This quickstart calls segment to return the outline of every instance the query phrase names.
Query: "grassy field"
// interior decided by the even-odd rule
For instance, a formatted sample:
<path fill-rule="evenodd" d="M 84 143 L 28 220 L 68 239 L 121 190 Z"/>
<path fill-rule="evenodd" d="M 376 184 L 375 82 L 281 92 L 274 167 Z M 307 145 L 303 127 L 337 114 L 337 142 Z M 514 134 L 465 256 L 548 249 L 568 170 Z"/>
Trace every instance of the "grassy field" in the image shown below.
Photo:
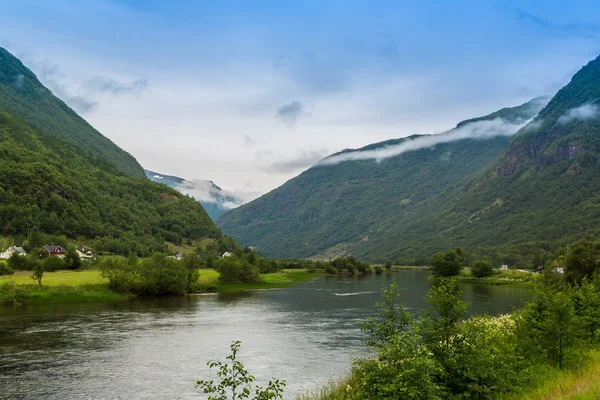
<path fill-rule="evenodd" d="M 124 299 L 130 298 L 131 296 L 116 293 L 107 289 L 107 280 L 101 277 L 100 270 L 84 270 L 82 271 L 64 271 L 48 272 L 44 274 L 41 288 L 34 284 L 30 277 L 31 271 L 18 271 L 13 276 L 0 276 L 0 288 L 9 283 L 10 288 L 6 287 L 0 293 L 0 304 L 3 303 L 3 295 L 7 302 L 9 297 L 20 296 L 21 300 L 15 303 L 20 304 L 27 302 L 68 302 L 101 301 Z M 201 269 L 199 280 L 201 291 L 215 291 L 220 292 L 254 290 L 286 287 L 296 283 L 309 281 L 319 275 L 309 273 L 304 270 L 285 270 L 275 273 L 261 275 L 262 281 L 250 284 L 231 284 L 223 285 L 218 282 L 219 274 L 213 269 Z"/>
<path fill-rule="evenodd" d="M 587 362 L 581 369 L 564 371 L 566 370 L 551 369 L 546 371 L 540 371 L 540 384 L 535 389 L 509 396 L 503 397 L 502 400 L 596 400 L 600 399 L 600 351 L 596 350 L 589 353 Z"/>
<path fill-rule="evenodd" d="M 542 279 L 542 275 L 528 272 L 522 272 L 514 270 L 504 271 L 499 271 L 495 274 L 489 277 L 483 278 L 477 278 L 471 275 L 470 269 L 465 269 L 458 276 L 454 277 L 457 281 L 468 283 L 478 283 L 494 285 L 511 285 L 530 286 L 536 284 Z"/>

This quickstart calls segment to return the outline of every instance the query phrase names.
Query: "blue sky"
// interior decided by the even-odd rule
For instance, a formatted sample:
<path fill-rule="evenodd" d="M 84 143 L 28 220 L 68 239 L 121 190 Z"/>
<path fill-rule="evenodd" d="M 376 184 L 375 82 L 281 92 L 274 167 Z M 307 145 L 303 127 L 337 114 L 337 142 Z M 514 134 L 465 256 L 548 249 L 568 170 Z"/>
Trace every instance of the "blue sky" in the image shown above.
<path fill-rule="evenodd" d="M 529 100 L 537 95 L 552 94 L 569 80 L 573 73 L 600 53 L 600 1 L 527 1 L 505 2 L 465 1 L 187 1 L 96 0 L 4 1 L 0 3 L 4 23 L 0 27 L 0 44 L 22 59 L 44 83 L 106 135 L 135 156 L 146 168 L 191 179 L 206 178 L 251 197 L 272 189 L 331 152 L 416 133 L 439 133 L 466 119 Z"/>

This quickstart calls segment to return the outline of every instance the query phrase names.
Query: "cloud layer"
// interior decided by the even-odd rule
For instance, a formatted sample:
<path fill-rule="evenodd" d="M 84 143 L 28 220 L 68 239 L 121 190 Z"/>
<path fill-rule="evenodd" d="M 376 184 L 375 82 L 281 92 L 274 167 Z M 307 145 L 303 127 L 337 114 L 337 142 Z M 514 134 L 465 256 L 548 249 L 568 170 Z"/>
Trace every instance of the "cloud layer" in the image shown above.
<path fill-rule="evenodd" d="M 575 120 L 586 121 L 592 120 L 598 118 L 600 115 L 600 109 L 599 105 L 586 103 L 578 107 L 570 109 L 568 112 L 563 115 L 558 119 L 558 123 L 563 125 Z"/>
<path fill-rule="evenodd" d="M 319 150 L 303 150 L 297 157 L 290 159 L 281 161 L 277 161 L 264 168 L 266 172 L 279 174 L 284 173 L 291 173 L 311 167 L 329 153 L 329 151 L 325 149 Z"/>
<path fill-rule="evenodd" d="M 317 164 L 322 165 L 334 165 L 345 161 L 368 160 L 373 160 L 380 161 L 384 159 L 397 156 L 406 152 L 413 151 L 434 146 L 441 143 L 446 143 L 466 139 L 487 139 L 499 136 L 512 136 L 521 128 L 526 125 L 528 121 L 513 123 L 501 118 L 497 118 L 492 120 L 472 122 L 451 130 L 442 134 L 421 136 L 414 139 L 409 139 L 399 144 L 395 145 L 387 146 L 373 150 L 348 152 L 332 156 L 322 160 Z"/>

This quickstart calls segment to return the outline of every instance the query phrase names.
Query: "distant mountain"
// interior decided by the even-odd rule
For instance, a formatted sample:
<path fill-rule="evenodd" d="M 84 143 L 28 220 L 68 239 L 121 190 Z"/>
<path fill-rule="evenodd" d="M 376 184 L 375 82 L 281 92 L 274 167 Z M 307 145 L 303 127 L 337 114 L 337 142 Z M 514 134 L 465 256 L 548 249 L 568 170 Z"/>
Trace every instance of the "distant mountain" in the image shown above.
<path fill-rule="evenodd" d="M 145 169 L 146 176 L 151 180 L 158 183 L 163 183 L 179 192 L 193 197 L 200 202 L 209 215 L 213 220 L 217 220 L 221 215 L 227 211 L 239 206 L 244 203 L 241 199 L 231 194 L 229 194 L 211 181 L 207 180 L 199 180 L 189 181 L 179 177 L 162 174 Z"/>
<path fill-rule="evenodd" d="M 145 257 L 156 251 L 167 251 L 166 241 L 178 244 L 206 238 L 220 238 L 221 233 L 200 204 L 172 189 L 152 182 L 139 174 L 137 161 L 106 139 L 41 85 L 34 75 L 17 60 L 0 49 L 0 102 L 5 108 L 0 107 L 0 236 L 24 237 L 36 226 L 41 233 L 60 239 L 63 235 L 72 240 L 84 240 L 97 250 L 121 254 L 136 253 Z"/>
<path fill-rule="evenodd" d="M 44 86 L 40 82 L 32 71 L 5 49 L 0 47 L 0 107 L 12 114 L 22 118 L 31 124 L 41 129 L 45 134 L 50 135 L 63 142 L 74 145 L 88 152 L 94 157 L 101 158 L 111 163 L 120 171 L 130 176 L 139 178 L 144 177 L 143 169 L 138 163 L 133 156 L 123 150 L 95 129 Z"/>
<path fill-rule="evenodd" d="M 405 234 L 409 226 L 418 225 L 427 215 L 433 215 L 444 206 L 452 207 L 454 200 L 470 183 L 478 180 L 495 164 L 516 131 L 535 116 L 547 104 L 548 98 L 538 98 L 519 106 L 503 109 L 483 117 L 461 122 L 453 129 L 440 135 L 416 135 L 369 145 L 357 150 L 346 150 L 328 157 L 315 166 L 264 196 L 225 214 L 218 220 L 218 224 L 226 234 L 230 235 L 242 244 L 255 246 L 265 255 L 277 257 L 306 257 L 318 255 L 331 257 L 347 254 L 353 254 L 363 258 L 378 260 L 406 255 L 421 256 L 446 247 L 448 242 L 439 239 L 449 227 L 439 227 L 434 231 L 441 236 L 429 237 L 424 245 L 418 236 Z"/>

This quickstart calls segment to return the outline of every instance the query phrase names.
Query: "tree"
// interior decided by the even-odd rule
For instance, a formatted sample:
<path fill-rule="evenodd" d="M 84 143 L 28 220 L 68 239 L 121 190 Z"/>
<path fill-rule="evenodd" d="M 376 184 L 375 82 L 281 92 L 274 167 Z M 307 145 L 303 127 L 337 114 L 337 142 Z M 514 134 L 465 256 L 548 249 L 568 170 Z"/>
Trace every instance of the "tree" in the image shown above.
<path fill-rule="evenodd" d="M 520 338 L 524 351 L 534 358 L 540 357 L 549 361 L 562 368 L 570 361 L 578 357 L 577 349 L 580 342 L 582 323 L 576 312 L 572 288 L 559 288 L 548 285 L 539 285 L 534 288 L 534 299 L 525 305 L 518 321 Z"/>
<path fill-rule="evenodd" d="M 27 267 L 27 258 L 15 252 L 13 252 L 9 258 L 7 262 L 8 262 L 8 266 L 14 270 L 25 270 Z"/>
<path fill-rule="evenodd" d="M 462 256 L 462 251 L 460 256 L 455 250 L 447 250 L 449 251 L 436 253 L 431 260 L 432 271 L 434 276 L 442 277 L 447 276 L 454 276 L 459 274 L 463 267 Z"/>
<path fill-rule="evenodd" d="M 391 260 L 386 260 L 384 266 L 387 271 L 390 271 L 392 267 L 393 264 Z"/>
<path fill-rule="evenodd" d="M 76 250 L 71 248 L 65 254 L 64 262 L 67 269 L 74 270 L 80 268 L 82 264 L 79 256 Z"/>
<path fill-rule="evenodd" d="M 43 236 L 40 231 L 38 227 L 32 227 L 29 233 L 28 243 L 32 250 L 33 249 L 37 249 L 44 245 L 44 241 Z"/>
<path fill-rule="evenodd" d="M 59 257 L 55 256 L 45 258 L 42 262 L 44 267 L 45 272 L 46 271 L 51 272 L 64 269 L 65 268 L 65 264 L 64 260 Z"/>
<path fill-rule="evenodd" d="M 474 277 L 478 278 L 482 278 L 487 277 L 493 275 L 494 271 L 494 270 L 491 263 L 487 261 L 481 260 L 479 260 L 474 263 L 472 268 L 471 269 L 471 273 Z"/>
<path fill-rule="evenodd" d="M 566 267 L 565 274 L 568 281 L 577 283 L 581 282 L 584 278 L 592 279 L 595 272 L 600 270 L 600 242 L 594 242 L 583 240 L 570 244 L 567 254 L 565 263 Z"/>
<path fill-rule="evenodd" d="M 199 269 L 201 265 L 201 261 L 197 255 L 193 253 L 189 253 L 184 255 L 182 261 L 187 271 L 187 289 L 188 293 L 192 292 L 197 290 L 198 285 L 198 281 L 200 277 Z"/>
<path fill-rule="evenodd" d="M 254 393 L 253 400 L 283 399 L 283 390 L 286 385 L 286 381 L 272 378 L 265 389 L 259 386 L 253 387 L 255 377 L 249 373 L 241 362 L 236 358 L 241 345 L 240 341 L 235 341 L 230 345 L 231 354 L 225 358 L 231 361 L 231 365 L 226 363 L 212 361 L 208 361 L 207 364 L 210 369 L 218 368 L 217 376 L 221 379 L 217 385 L 213 380 L 198 380 L 195 387 L 200 387 L 204 394 L 208 395 L 208 400 L 228 400 L 249 399 L 254 388 Z"/>
<path fill-rule="evenodd" d="M 44 273 L 44 267 L 42 263 L 38 261 L 37 261 L 33 267 L 32 269 L 33 271 L 31 276 L 30 277 L 33 281 L 37 283 L 40 288 L 42 285 L 42 280 Z"/>

